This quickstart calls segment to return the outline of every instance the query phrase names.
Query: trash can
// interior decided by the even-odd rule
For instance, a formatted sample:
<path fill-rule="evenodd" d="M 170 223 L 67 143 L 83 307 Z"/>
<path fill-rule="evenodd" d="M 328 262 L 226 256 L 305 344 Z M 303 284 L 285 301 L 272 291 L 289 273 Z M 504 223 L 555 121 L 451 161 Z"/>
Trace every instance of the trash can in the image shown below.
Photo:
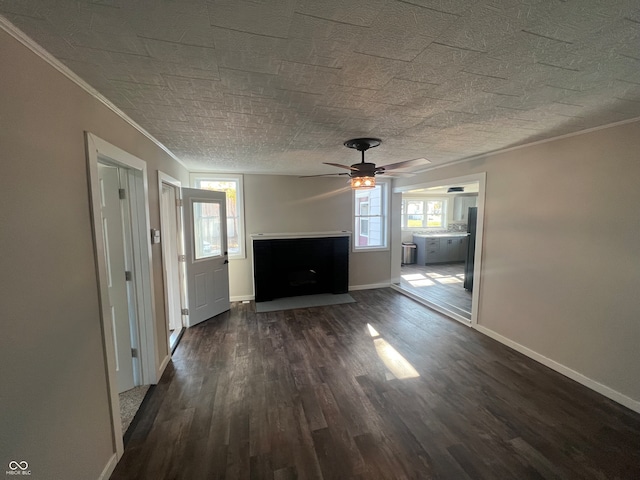
<path fill-rule="evenodd" d="M 402 265 L 415 264 L 416 262 L 417 244 L 408 242 L 402 242 Z"/>

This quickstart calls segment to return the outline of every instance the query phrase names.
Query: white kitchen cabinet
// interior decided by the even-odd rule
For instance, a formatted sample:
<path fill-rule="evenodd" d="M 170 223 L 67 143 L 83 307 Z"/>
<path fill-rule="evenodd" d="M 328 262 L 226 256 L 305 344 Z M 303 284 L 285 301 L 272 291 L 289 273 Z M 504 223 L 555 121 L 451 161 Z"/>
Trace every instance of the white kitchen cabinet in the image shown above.
<path fill-rule="evenodd" d="M 467 221 L 469 207 L 473 207 L 477 206 L 477 195 L 463 196 L 461 195 L 454 197 L 453 208 L 453 221 Z"/>

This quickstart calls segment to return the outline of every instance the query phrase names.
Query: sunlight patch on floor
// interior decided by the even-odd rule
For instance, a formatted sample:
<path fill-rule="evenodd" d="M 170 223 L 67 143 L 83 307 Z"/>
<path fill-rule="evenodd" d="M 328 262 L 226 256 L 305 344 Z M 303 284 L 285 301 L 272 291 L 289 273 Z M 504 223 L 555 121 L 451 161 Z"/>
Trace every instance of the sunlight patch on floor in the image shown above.
<path fill-rule="evenodd" d="M 378 337 L 379 335 L 379 334 L 372 325 L 368 324 L 367 325 L 367 326 L 369 333 L 372 337 Z"/>
<path fill-rule="evenodd" d="M 381 338 L 375 338 L 374 343 L 377 354 L 394 377 L 398 379 L 415 378 L 420 376 L 413 366 L 394 348 L 385 340 Z"/>
<path fill-rule="evenodd" d="M 426 278 L 424 275 L 420 274 L 408 274 L 400 276 L 403 277 L 401 278 L 408 281 L 422 279 Z"/>
<path fill-rule="evenodd" d="M 387 368 L 386 379 L 389 380 L 396 379 L 415 378 L 420 376 L 413 366 L 393 347 L 387 341 L 380 337 L 379 333 L 371 324 L 367 323 L 368 332 L 373 339 L 375 348 L 378 355 Z"/>
<path fill-rule="evenodd" d="M 436 281 L 442 284 L 448 284 L 463 283 L 463 280 L 460 279 L 455 277 L 443 277 L 445 278 L 436 279 Z"/>
<path fill-rule="evenodd" d="M 416 287 L 432 286 L 435 285 L 434 281 L 429 279 L 421 279 L 423 280 L 419 280 L 409 281 L 408 283 L 413 286 Z"/>

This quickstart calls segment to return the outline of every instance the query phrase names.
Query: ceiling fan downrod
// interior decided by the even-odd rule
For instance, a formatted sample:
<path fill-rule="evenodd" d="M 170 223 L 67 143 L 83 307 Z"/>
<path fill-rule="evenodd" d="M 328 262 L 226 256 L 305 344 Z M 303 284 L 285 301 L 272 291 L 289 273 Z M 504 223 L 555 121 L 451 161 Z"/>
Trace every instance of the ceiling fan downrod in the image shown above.
<path fill-rule="evenodd" d="M 371 148 L 379 146 L 381 144 L 381 140 L 377 138 L 356 138 L 344 142 L 344 146 L 350 148 L 355 149 L 361 152 L 361 163 L 365 163 L 365 151 Z"/>

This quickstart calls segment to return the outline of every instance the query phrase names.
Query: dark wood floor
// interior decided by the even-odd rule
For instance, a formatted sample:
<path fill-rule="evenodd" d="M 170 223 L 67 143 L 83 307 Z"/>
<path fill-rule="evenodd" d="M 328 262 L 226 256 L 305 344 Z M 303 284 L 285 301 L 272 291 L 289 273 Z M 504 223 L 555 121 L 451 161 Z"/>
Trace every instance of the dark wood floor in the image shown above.
<path fill-rule="evenodd" d="M 186 331 L 163 378 L 149 399 L 111 479 L 365 479 L 640 479 L 640 416 L 459 323 L 446 318 L 389 289 L 351 292 L 357 303 L 271 313 L 255 314 L 253 304 L 232 303 L 231 311 Z"/>
<path fill-rule="evenodd" d="M 401 270 L 401 288 L 408 291 L 429 302 L 454 313 L 467 320 L 471 320 L 472 302 L 472 294 L 463 288 L 464 278 L 464 262 L 427 265 L 402 265 Z"/>

